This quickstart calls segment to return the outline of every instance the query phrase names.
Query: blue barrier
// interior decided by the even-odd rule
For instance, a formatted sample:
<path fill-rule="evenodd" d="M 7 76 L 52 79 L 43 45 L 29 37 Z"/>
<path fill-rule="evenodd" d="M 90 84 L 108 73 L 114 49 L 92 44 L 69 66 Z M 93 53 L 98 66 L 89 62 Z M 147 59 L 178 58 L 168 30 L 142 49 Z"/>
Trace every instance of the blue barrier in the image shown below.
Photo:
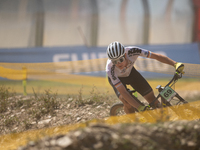
<path fill-rule="evenodd" d="M 13 63 L 33 63 L 54 62 L 71 61 L 84 60 L 102 58 L 106 58 L 106 51 L 107 47 L 95 47 L 75 46 L 70 46 L 66 47 L 49 47 L 27 48 L 20 48 L 4 49 L 0 49 L 0 62 Z M 162 45 L 141 45 L 137 46 L 154 52 L 156 52 L 161 53 L 167 56 L 176 61 L 181 62 L 187 63 L 200 64 L 200 56 L 198 43 L 192 43 L 190 44 L 184 44 Z M 146 77 L 155 77 L 162 76 L 163 78 L 163 74 L 158 74 L 146 72 L 142 72 L 142 74 Z M 105 73 L 102 69 L 102 71 L 93 73 L 83 73 L 81 74 L 100 76 L 105 76 Z"/>

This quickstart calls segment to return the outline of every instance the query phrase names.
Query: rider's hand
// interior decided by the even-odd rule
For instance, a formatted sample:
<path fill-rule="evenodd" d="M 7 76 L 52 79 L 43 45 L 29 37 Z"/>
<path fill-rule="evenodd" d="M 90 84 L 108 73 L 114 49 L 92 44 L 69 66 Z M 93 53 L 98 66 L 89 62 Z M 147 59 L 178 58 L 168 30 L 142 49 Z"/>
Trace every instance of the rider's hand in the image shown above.
<path fill-rule="evenodd" d="M 177 62 L 177 64 L 176 62 L 174 66 L 176 70 L 176 71 L 183 74 L 186 73 L 182 70 L 184 70 L 184 64 L 179 62 Z"/>

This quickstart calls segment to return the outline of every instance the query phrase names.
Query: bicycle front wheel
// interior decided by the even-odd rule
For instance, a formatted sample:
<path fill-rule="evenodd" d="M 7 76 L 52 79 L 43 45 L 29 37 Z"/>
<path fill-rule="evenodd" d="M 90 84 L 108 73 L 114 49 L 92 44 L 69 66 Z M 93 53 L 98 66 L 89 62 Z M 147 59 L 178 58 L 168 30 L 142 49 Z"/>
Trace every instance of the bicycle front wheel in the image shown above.
<path fill-rule="evenodd" d="M 184 100 L 178 93 L 175 97 L 178 99 L 172 99 L 170 102 L 172 106 L 170 107 L 177 115 L 183 119 L 189 119 L 194 120 L 198 119 L 198 121 L 200 117 L 199 113 L 200 115 L 200 110 L 194 106 L 190 105 L 191 104 L 187 102 L 189 101 Z"/>

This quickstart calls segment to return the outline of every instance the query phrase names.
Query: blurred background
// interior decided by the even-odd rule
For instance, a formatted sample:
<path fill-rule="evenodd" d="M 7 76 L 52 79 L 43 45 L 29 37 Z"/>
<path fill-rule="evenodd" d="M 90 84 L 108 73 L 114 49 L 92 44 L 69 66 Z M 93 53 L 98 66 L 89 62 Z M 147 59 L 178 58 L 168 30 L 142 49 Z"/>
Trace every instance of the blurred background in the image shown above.
<path fill-rule="evenodd" d="M 164 0 L 160 1 L 156 0 L 55 0 L 0 0 L 0 48 L 14 48 L 18 47 L 22 48 L 27 47 L 72 46 L 82 45 L 93 46 L 106 46 L 115 39 L 125 44 L 171 44 L 173 43 L 178 44 L 189 43 L 199 41 L 197 37 L 197 33 L 200 32 L 199 13 L 199 0 Z"/>
<path fill-rule="evenodd" d="M 26 84 L 30 92 L 33 86 L 37 86 L 38 91 L 42 88 L 41 80 L 50 80 L 55 82 L 55 78 L 61 81 L 56 81 L 56 84 L 66 82 L 63 86 L 63 93 L 66 93 L 66 84 L 68 85 L 70 92 L 75 93 L 77 89 L 76 87 L 73 92 L 72 87 L 79 85 L 78 88 L 84 85 L 96 86 L 104 88 L 107 83 L 106 76 L 104 71 L 107 59 L 106 52 L 106 48 L 108 44 L 114 41 L 118 41 L 126 45 L 136 45 L 149 50 L 163 54 L 177 61 L 188 63 L 186 76 L 193 77 L 200 77 L 199 73 L 200 55 L 199 45 L 200 39 L 200 0 L 97 0 L 4 0 L 0 0 L 0 65 L 1 69 L 0 74 L 2 84 L 10 83 L 14 88 L 10 81 L 20 81 L 26 79 L 30 83 L 33 81 L 39 81 L 37 85 Z M 136 66 L 145 77 L 157 78 L 173 72 L 173 69 L 156 62 L 149 62 L 144 59 L 139 59 Z M 53 84 L 48 85 L 44 82 L 45 88 L 52 88 Z M 55 90 L 59 91 L 59 84 Z M 16 87 L 19 91 L 24 89 Z M 195 68 L 192 64 L 198 64 Z"/>

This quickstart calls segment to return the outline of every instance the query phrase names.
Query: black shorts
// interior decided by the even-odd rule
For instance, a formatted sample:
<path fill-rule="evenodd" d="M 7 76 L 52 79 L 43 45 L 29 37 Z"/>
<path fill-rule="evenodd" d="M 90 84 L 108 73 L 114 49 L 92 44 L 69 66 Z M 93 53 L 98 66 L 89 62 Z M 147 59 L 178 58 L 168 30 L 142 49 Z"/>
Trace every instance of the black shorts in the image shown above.
<path fill-rule="evenodd" d="M 139 93 L 143 96 L 144 96 L 151 92 L 152 90 L 151 86 L 149 84 L 143 76 L 133 67 L 129 76 L 127 77 L 119 77 L 120 80 L 127 90 L 127 86 L 125 85 L 130 85 Z M 109 77 L 108 76 L 108 80 L 111 85 L 113 88 L 115 92 L 118 97 L 120 96 L 120 94 L 116 88 L 112 83 Z"/>

